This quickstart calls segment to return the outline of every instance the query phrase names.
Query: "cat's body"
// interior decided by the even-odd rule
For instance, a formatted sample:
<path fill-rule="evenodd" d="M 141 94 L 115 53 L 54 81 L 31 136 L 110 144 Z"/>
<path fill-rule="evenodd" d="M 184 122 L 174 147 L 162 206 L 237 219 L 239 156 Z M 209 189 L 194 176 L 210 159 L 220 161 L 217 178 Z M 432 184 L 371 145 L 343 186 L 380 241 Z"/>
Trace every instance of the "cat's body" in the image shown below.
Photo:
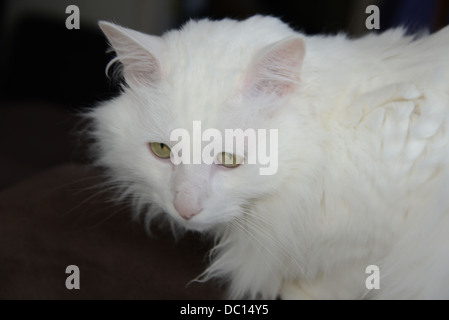
<path fill-rule="evenodd" d="M 96 123 L 94 132 L 99 150 L 98 163 L 109 168 L 114 182 L 123 186 L 122 193 L 133 197 L 138 211 L 153 202 L 153 208 L 145 213 L 148 218 L 164 214 L 176 225 L 209 233 L 217 239 L 213 260 L 204 277 L 219 276 L 230 282 L 230 297 L 293 298 L 449 298 L 449 95 L 449 29 L 414 40 L 399 29 L 350 41 L 344 35 L 307 37 L 296 33 L 277 19 L 257 16 L 242 22 L 230 20 L 189 22 L 182 30 L 169 32 L 161 38 L 145 36 L 107 23 L 101 25 L 124 66 L 124 75 L 129 87 L 121 96 L 95 109 L 90 115 Z M 201 121 L 203 128 L 274 128 L 279 130 L 279 167 L 275 176 L 258 175 L 257 165 L 246 164 L 230 169 L 205 164 L 176 166 L 151 154 L 147 142 L 170 144 L 170 132 L 177 127 L 191 130 L 194 120 Z M 378 265 L 380 273 L 380 289 L 367 290 L 366 282 L 368 265 Z"/>

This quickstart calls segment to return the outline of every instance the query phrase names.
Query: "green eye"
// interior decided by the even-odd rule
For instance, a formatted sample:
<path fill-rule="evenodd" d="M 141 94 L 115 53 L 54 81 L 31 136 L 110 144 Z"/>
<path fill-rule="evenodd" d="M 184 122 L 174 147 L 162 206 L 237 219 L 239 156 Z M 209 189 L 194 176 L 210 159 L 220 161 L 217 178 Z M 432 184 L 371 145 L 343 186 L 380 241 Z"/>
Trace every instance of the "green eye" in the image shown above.
<path fill-rule="evenodd" d="M 170 154 L 171 150 L 166 144 L 154 142 L 153 143 L 149 143 L 149 146 L 153 153 L 158 157 L 163 159 L 167 159 L 170 158 Z"/>
<path fill-rule="evenodd" d="M 229 153 L 225 152 L 222 152 L 218 154 L 217 159 L 218 163 L 228 168 L 233 168 L 237 167 L 241 164 L 243 163 L 243 158 L 240 157 L 234 154 Z"/>

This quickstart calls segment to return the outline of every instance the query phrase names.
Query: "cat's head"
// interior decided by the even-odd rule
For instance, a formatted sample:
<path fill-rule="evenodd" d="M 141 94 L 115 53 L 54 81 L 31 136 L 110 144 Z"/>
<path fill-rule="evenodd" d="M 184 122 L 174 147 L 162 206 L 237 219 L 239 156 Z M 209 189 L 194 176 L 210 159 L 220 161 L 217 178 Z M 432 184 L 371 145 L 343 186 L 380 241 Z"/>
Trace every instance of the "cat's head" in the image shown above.
<path fill-rule="evenodd" d="M 161 37 L 151 36 L 110 23 L 100 21 L 100 26 L 117 55 L 113 61 L 121 64 L 124 81 L 123 91 L 120 96 L 97 107 L 91 114 L 95 124 L 95 133 L 99 154 L 98 163 L 110 169 L 113 180 L 139 205 L 154 204 L 180 224 L 188 229 L 203 230 L 224 222 L 228 222 L 249 210 L 253 202 L 276 192 L 289 173 L 283 166 L 288 162 L 292 147 L 281 134 L 293 125 L 285 106 L 296 91 L 300 82 L 300 72 L 305 53 L 304 40 L 276 18 L 254 17 L 241 22 L 226 20 L 216 22 L 205 20 L 188 22 L 181 30 L 168 32 Z M 241 148 L 230 149 L 225 137 L 225 129 L 243 129 L 248 135 L 255 134 L 256 139 L 247 138 Z M 209 145 L 208 154 L 213 161 L 207 164 L 202 157 L 199 164 L 193 164 L 195 154 L 200 156 Z M 179 164 L 174 164 L 175 154 L 176 149 L 176 155 L 188 156 Z M 190 141 L 185 141 L 178 132 L 187 134 Z M 217 141 L 217 132 L 222 134 L 222 141 Z M 179 150 L 181 139 L 185 144 Z M 267 150 L 258 151 L 264 145 Z M 250 153 L 257 158 L 249 159 Z"/>

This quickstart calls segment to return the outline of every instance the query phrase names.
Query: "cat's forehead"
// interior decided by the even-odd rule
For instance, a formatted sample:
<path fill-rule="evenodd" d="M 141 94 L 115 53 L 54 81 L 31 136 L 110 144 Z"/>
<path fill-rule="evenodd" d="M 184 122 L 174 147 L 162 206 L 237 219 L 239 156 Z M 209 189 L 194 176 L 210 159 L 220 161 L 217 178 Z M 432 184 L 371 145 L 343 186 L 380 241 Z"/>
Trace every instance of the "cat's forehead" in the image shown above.
<path fill-rule="evenodd" d="M 190 122 L 194 119 L 203 119 L 203 121 L 213 123 L 221 120 L 226 121 L 226 116 L 232 114 L 232 108 L 225 110 L 233 105 L 232 99 L 236 95 L 249 68 L 258 50 L 268 45 L 292 35 L 293 31 L 285 24 L 276 18 L 256 16 L 244 21 L 238 21 L 226 19 L 219 21 L 202 20 L 188 22 L 182 29 L 168 32 L 163 37 L 166 43 L 166 53 L 161 62 L 167 71 L 166 80 L 167 90 L 171 90 L 170 98 L 177 113 Z M 220 114 L 221 119 L 212 119 L 211 114 Z"/>
<path fill-rule="evenodd" d="M 280 20 L 272 17 L 262 16 L 254 16 L 246 20 L 240 21 L 229 19 L 225 19 L 217 21 L 206 19 L 196 21 L 192 20 L 188 22 L 180 29 L 167 32 L 161 37 L 170 44 L 177 43 L 181 45 L 185 41 L 191 45 L 211 44 L 226 47 L 232 46 L 234 44 L 249 44 L 248 41 L 251 40 L 255 43 L 268 43 L 282 39 L 283 37 L 291 35 L 294 31 L 286 24 Z"/>
<path fill-rule="evenodd" d="M 201 70 L 200 65 L 206 66 L 215 65 L 218 70 L 222 69 L 242 67 L 251 60 L 258 49 L 293 35 L 294 31 L 289 26 L 277 19 L 270 17 L 255 16 L 251 18 L 243 21 L 227 19 L 216 21 L 205 19 L 197 21 L 188 21 L 181 29 L 170 31 L 163 35 L 167 50 L 165 57 L 166 63 L 182 67 L 197 64 L 197 71 Z M 178 71 L 173 66 L 170 71 Z"/>

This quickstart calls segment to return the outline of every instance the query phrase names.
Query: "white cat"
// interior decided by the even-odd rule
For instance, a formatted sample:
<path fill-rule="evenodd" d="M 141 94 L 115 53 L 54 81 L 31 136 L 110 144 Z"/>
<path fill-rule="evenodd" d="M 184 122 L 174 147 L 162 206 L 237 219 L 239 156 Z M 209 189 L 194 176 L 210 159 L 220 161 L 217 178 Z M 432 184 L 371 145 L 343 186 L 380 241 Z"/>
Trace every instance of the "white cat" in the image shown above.
<path fill-rule="evenodd" d="M 148 221 L 157 216 L 165 216 L 177 228 L 200 231 L 212 235 L 216 241 L 210 267 L 205 271 L 204 278 L 219 277 L 229 281 L 229 298 L 315 298 L 322 299 L 345 298 L 449 298 L 449 27 L 433 35 L 417 38 L 405 35 L 402 28 L 353 40 L 343 35 L 329 36 L 306 36 L 296 32 L 276 18 L 256 16 L 243 21 L 190 21 L 181 29 L 168 32 L 161 37 L 151 36 L 106 22 L 99 23 L 118 57 L 111 62 L 121 62 L 125 84 L 120 96 L 97 107 L 89 115 L 93 120 L 99 165 L 108 168 L 112 182 L 120 188 L 120 198 L 130 197 L 135 204 L 136 214 L 145 213 Z M 277 149 L 279 166 L 275 175 L 260 175 L 257 164 L 174 164 L 170 161 L 171 133 L 176 127 L 191 130 L 193 121 L 201 121 L 203 128 L 277 129 L 279 138 Z M 368 265 L 379 266 L 379 289 L 367 289 Z M 223 149 L 224 155 L 233 157 L 232 151 Z"/>

